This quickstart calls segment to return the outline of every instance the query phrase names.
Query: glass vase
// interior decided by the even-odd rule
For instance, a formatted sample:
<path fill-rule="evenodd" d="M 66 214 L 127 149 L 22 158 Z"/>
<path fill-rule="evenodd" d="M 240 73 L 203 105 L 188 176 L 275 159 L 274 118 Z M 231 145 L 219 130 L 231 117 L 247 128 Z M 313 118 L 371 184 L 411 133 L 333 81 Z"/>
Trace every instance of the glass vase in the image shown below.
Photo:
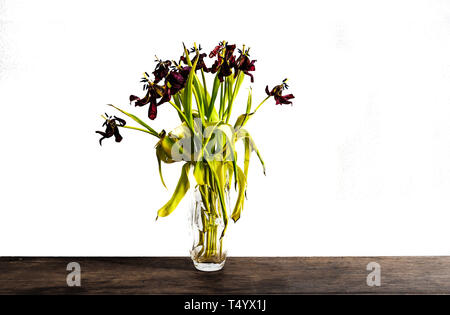
<path fill-rule="evenodd" d="M 192 196 L 191 219 L 193 238 L 193 245 L 190 252 L 195 268 L 201 271 L 217 271 L 222 269 L 225 263 L 227 255 L 227 251 L 225 235 L 223 235 L 225 227 L 224 213 L 219 198 L 218 193 L 205 186 L 197 186 L 193 189 Z M 225 189 L 224 199 L 226 208 L 229 208 L 229 204 L 230 198 L 229 189 Z"/>

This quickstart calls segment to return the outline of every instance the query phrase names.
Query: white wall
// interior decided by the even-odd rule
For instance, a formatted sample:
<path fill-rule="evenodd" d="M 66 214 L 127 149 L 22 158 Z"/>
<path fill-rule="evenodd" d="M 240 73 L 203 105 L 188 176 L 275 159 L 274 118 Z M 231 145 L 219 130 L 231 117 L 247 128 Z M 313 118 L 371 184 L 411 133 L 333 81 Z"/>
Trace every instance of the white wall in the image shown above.
<path fill-rule="evenodd" d="M 177 58 L 181 52 L 181 42 L 200 42 L 208 51 L 221 39 L 252 46 L 252 57 L 258 59 L 254 87 L 254 101 L 263 99 L 265 84 L 274 85 L 287 76 L 295 99 L 293 107 L 267 103 L 248 125 L 269 167 L 265 178 L 255 158 L 251 166 L 247 204 L 242 218 L 230 231 L 233 255 L 413 255 L 448 254 L 450 207 L 450 6 L 448 1 L 224 1 L 215 3 L 207 1 L 0 1 L 0 255 L 186 255 L 190 245 L 187 220 L 189 203 L 186 199 L 171 216 L 155 221 L 156 211 L 171 195 L 161 186 L 158 176 L 153 137 L 124 130 L 122 144 L 106 141 L 101 148 L 94 130 L 99 130 L 102 112 L 115 113 L 104 105 L 112 102 L 145 117 L 146 110 L 128 106 L 127 97 L 141 91 L 139 80 L 143 71 L 153 71 L 155 53 L 162 58 Z M 153 128 L 169 130 L 177 125 L 176 114 L 169 106 L 162 106 Z M 166 182 L 172 190 L 177 182 L 180 165 L 164 166 Z M 241 98 L 243 111 L 246 95 Z"/>

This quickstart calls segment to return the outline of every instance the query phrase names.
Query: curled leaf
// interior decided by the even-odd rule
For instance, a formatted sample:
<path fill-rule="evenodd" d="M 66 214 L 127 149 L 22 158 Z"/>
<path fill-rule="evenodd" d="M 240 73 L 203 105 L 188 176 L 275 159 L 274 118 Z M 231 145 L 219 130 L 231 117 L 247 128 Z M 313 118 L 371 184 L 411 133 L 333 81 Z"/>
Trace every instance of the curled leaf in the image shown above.
<path fill-rule="evenodd" d="M 157 144 L 156 151 L 156 157 L 157 157 L 159 173 L 161 181 L 164 187 L 167 189 L 167 187 L 164 181 L 162 173 L 162 168 L 161 161 L 163 161 L 166 163 L 173 163 L 174 161 L 169 158 L 169 157 L 162 148 L 162 146 L 158 145 Z"/>
<path fill-rule="evenodd" d="M 243 114 L 238 117 L 235 123 L 234 127 L 236 131 L 236 132 L 244 126 L 248 120 L 254 113 L 250 113 L 246 114 Z"/>
<path fill-rule="evenodd" d="M 266 170 L 264 162 L 257 148 L 255 143 L 247 130 L 243 129 L 239 129 L 236 134 L 236 141 L 242 139 L 244 140 L 245 150 L 246 152 L 245 154 L 244 169 L 246 173 L 248 169 L 249 158 L 249 155 L 251 151 L 255 151 L 262 165 L 264 174 L 266 174 Z"/>
<path fill-rule="evenodd" d="M 222 217 L 224 221 L 224 228 L 220 237 L 221 240 L 225 235 L 227 229 L 228 223 L 228 218 L 226 205 L 225 200 L 224 194 L 225 180 L 225 171 L 223 162 L 215 161 L 211 161 L 207 160 L 208 165 L 215 182 L 214 186 L 212 189 L 217 191 L 219 199 L 221 205 Z"/>
<path fill-rule="evenodd" d="M 235 223 L 240 218 L 243 208 L 245 197 L 246 186 L 247 184 L 246 177 L 243 171 L 238 166 L 238 181 L 237 179 L 239 189 L 238 194 L 237 200 L 232 214 L 231 217 Z"/>
<path fill-rule="evenodd" d="M 158 217 L 165 217 L 172 213 L 178 205 L 189 189 L 190 185 L 189 182 L 188 175 L 190 168 L 190 163 L 185 163 L 182 169 L 179 181 L 171 198 L 162 208 L 158 210 Z"/>

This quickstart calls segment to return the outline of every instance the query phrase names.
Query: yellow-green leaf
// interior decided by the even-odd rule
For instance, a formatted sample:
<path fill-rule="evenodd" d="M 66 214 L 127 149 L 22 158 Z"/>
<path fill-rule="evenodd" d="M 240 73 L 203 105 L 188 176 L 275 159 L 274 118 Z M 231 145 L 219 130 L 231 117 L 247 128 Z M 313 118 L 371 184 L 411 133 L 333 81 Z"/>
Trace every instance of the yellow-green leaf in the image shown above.
<path fill-rule="evenodd" d="M 217 74 L 214 80 L 212 92 L 210 101 L 207 114 L 207 119 L 210 120 L 212 113 L 213 113 L 215 101 L 217 96 L 220 85 L 220 81 L 218 77 L 218 75 Z"/>
<path fill-rule="evenodd" d="M 190 167 L 190 163 L 186 163 L 182 168 L 182 170 L 179 181 L 171 198 L 162 208 L 158 210 L 158 217 L 165 217 L 172 213 L 178 205 L 189 189 L 190 185 L 188 175 Z"/>
<path fill-rule="evenodd" d="M 234 130 L 232 126 L 227 124 L 221 124 L 216 127 L 216 128 L 222 132 L 225 136 L 226 144 L 225 148 L 227 147 L 229 148 L 229 152 L 225 151 L 225 156 L 223 157 L 225 160 L 230 159 L 233 165 L 234 172 L 235 178 L 235 188 L 237 185 L 237 160 L 236 156 L 235 143 L 234 138 L 235 140 L 235 134 Z"/>
<path fill-rule="evenodd" d="M 250 89 L 249 92 L 247 103 L 246 113 L 242 115 L 239 116 L 235 123 L 234 127 L 236 131 L 243 127 L 246 123 L 248 120 L 254 113 L 250 113 L 250 111 L 252 104 L 252 89 Z"/>
<path fill-rule="evenodd" d="M 246 152 L 246 160 L 248 156 L 249 160 L 249 154 L 251 151 L 255 151 L 262 165 L 264 174 L 266 173 L 266 170 L 264 162 L 257 148 L 255 143 L 247 130 L 246 130 L 242 128 L 237 131 L 236 136 L 237 141 L 241 139 L 245 140 L 244 141 Z M 247 166 L 244 165 L 244 169 L 248 169 L 248 161 L 246 162 L 243 163 L 247 163 Z"/>
<path fill-rule="evenodd" d="M 208 165 L 211 172 L 213 176 L 215 183 L 214 188 L 218 193 L 221 206 L 222 213 L 222 217 L 224 221 L 224 229 L 222 232 L 220 239 L 224 237 L 228 224 L 228 218 L 224 194 L 224 185 L 225 187 L 224 178 L 224 163 L 219 161 L 211 161 L 207 160 Z"/>
<path fill-rule="evenodd" d="M 195 178 L 198 185 L 206 185 L 207 182 L 206 177 L 205 163 L 200 161 L 198 161 L 195 165 L 193 173 Z"/>
<path fill-rule="evenodd" d="M 156 153 L 158 164 L 159 173 L 161 181 L 164 187 L 167 189 L 167 187 L 164 181 L 162 173 L 162 168 L 161 161 L 163 160 L 167 163 L 168 158 L 161 146 L 157 146 L 156 149 Z"/>
<path fill-rule="evenodd" d="M 237 131 L 243 127 L 251 116 L 253 115 L 253 113 L 249 113 L 247 114 L 243 114 L 238 117 L 234 126 L 235 130 Z"/>
<path fill-rule="evenodd" d="M 240 217 L 243 209 L 243 207 L 245 198 L 246 182 L 246 177 L 242 170 L 238 166 L 238 182 L 239 190 L 237 200 L 232 214 L 231 217 L 235 223 Z"/>
<path fill-rule="evenodd" d="M 121 112 L 131 118 L 138 123 L 147 129 L 151 134 L 157 136 L 158 138 L 158 133 L 152 128 L 147 124 L 141 120 L 141 119 L 136 116 L 121 109 L 111 104 L 108 104 L 108 105 L 113 107 Z"/>
<path fill-rule="evenodd" d="M 192 95 L 193 91 L 192 90 L 193 82 L 193 78 L 195 74 L 195 69 L 197 64 L 198 58 L 197 59 L 192 66 L 187 80 L 184 89 L 184 96 L 183 105 L 185 114 L 191 125 L 192 123 Z"/>

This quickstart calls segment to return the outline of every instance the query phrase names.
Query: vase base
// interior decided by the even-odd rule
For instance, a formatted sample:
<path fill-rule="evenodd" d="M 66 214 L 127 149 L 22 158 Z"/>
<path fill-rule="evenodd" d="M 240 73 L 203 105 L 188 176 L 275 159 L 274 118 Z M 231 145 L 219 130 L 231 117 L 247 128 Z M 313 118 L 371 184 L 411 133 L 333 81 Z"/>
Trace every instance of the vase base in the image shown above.
<path fill-rule="evenodd" d="M 209 272 L 218 271 L 222 269 L 225 263 L 225 261 L 224 261 L 220 263 L 206 263 L 193 261 L 195 268 L 200 271 Z"/>

